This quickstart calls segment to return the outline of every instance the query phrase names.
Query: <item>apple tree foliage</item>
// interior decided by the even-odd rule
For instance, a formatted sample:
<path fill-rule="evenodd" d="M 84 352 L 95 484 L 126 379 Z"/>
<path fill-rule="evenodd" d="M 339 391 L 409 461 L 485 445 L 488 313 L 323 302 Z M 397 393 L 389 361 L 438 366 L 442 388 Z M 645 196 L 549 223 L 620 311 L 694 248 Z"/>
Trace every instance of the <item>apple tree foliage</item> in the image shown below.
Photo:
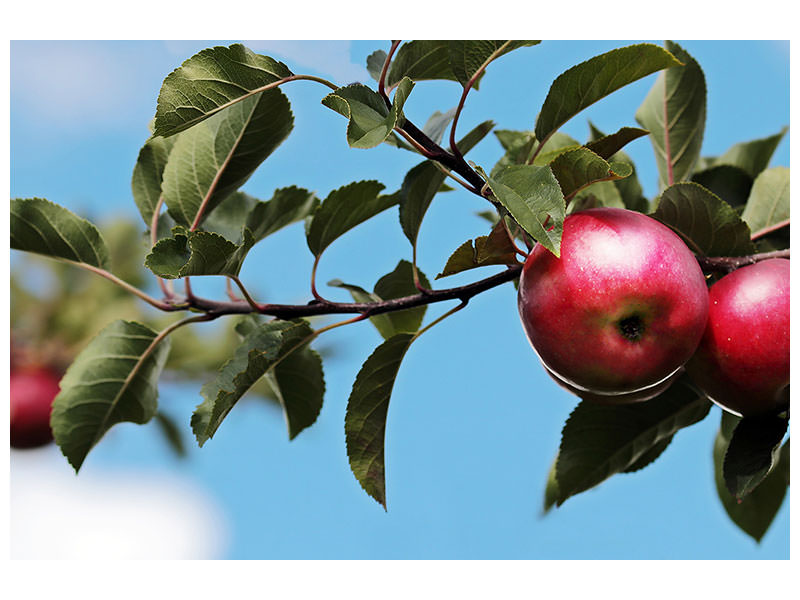
<path fill-rule="evenodd" d="M 194 322 L 227 319 L 236 338 L 208 371 L 195 412 L 187 420 L 199 446 L 210 441 L 244 394 L 260 389 L 281 403 L 291 439 L 315 422 L 325 395 L 323 358 L 312 345 L 331 328 L 369 319 L 384 340 L 364 362 L 354 382 L 344 417 L 346 449 L 352 472 L 366 492 L 386 508 L 384 443 L 389 405 L 403 359 L 421 335 L 485 290 L 517 280 L 526 252 L 537 242 L 558 256 L 564 219 L 570 212 L 593 206 L 621 207 L 649 214 L 679 233 L 712 282 L 727 270 L 773 255 L 789 256 L 789 169 L 769 166 L 771 156 L 786 131 L 737 145 L 715 158 L 700 155 L 706 118 L 706 84 L 700 64 L 677 44 L 633 44 L 596 56 L 565 71 L 554 80 L 530 131 L 502 130 L 490 119 L 465 133 L 456 131 L 462 108 L 493 61 L 510 52 L 543 52 L 536 41 L 398 41 L 368 56 L 367 69 L 375 81 L 341 86 L 319 77 L 294 73 L 287 65 L 238 45 L 208 48 L 187 59 L 163 80 L 151 129 L 132 170 L 132 194 L 147 232 L 147 251 L 139 258 L 160 284 L 161 298 L 149 295 L 124 272 L 112 272 L 111 251 L 97 225 L 42 197 L 11 200 L 11 247 L 79 267 L 116 283 L 122 295 L 162 310 L 167 320 L 157 329 L 131 319 L 139 313 L 129 304 L 114 304 L 119 312 L 76 353 L 61 382 L 50 420 L 56 443 L 76 472 L 107 431 L 119 422 L 145 423 L 158 418 L 158 379 L 172 366 L 178 335 Z M 654 400 L 610 407 L 580 400 L 566 422 L 545 491 L 545 511 L 617 474 L 646 468 L 666 450 L 680 430 L 708 417 L 711 403 L 685 374 Z M 295 116 L 281 87 L 297 80 L 312 80 L 324 88 L 320 107 L 342 115 L 342 132 L 351 148 L 368 149 L 384 143 L 421 156 L 396 191 L 375 180 L 346 181 L 322 198 L 301 187 L 280 188 L 268 199 L 254 198 L 239 189 L 292 132 Z M 755 419 L 723 414 L 717 438 L 710 447 L 720 500 L 733 521 L 757 541 L 763 536 L 784 499 L 788 485 L 788 412 Z M 335 279 L 328 284 L 348 290 L 354 302 L 333 302 L 319 293 L 315 274 L 326 249 L 351 229 L 388 210 L 396 210 L 411 251 L 371 288 Z M 502 270 L 459 287 L 435 287 L 417 267 L 417 241 L 425 213 L 437 196 L 459 186 L 486 200 L 487 233 L 454 249 L 434 280 L 489 265 Z M 302 222 L 313 264 L 308 304 L 264 304 L 252 297 L 238 275 L 253 246 L 277 230 Z M 579 112 L 623 86 L 657 72 L 657 77 L 630 125 L 608 134 L 591 125 L 591 138 L 581 143 L 559 130 Z M 436 79 L 459 82 L 462 94 L 455 109 L 435 112 L 421 128 L 405 117 L 404 107 L 414 100 L 414 87 Z M 625 144 L 648 135 L 659 172 L 660 193 L 646 199 Z M 228 278 L 228 299 L 209 299 L 191 293 L 190 278 L 210 276 Z M 464 156 L 493 131 L 503 151 L 494 164 L 475 165 Z M 427 304 L 454 303 L 441 317 L 425 322 Z M 311 316 L 340 314 L 343 320 L 315 329 Z M 164 429 L 175 438 L 174 423 Z"/>

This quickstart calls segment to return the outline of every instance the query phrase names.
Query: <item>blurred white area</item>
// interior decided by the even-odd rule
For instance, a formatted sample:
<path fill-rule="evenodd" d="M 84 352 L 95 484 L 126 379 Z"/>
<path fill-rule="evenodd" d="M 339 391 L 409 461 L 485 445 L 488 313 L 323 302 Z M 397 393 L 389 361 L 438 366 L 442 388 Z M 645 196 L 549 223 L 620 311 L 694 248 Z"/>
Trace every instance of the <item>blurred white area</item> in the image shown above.
<path fill-rule="evenodd" d="M 155 472 L 122 468 L 102 471 L 96 468 L 76 477 L 55 448 L 49 447 L 44 449 L 10 452 L 10 555 L 12 559 L 223 559 L 231 537 L 222 510 L 205 491 L 187 479 Z"/>

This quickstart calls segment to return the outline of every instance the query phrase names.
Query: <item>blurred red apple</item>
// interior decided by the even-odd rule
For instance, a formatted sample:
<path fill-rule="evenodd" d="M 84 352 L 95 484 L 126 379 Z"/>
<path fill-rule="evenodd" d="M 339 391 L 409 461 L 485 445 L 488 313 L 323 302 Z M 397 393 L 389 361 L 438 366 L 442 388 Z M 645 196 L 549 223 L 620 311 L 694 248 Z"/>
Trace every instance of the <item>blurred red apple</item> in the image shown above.
<path fill-rule="evenodd" d="M 15 448 L 30 448 L 45 445 L 53 439 L 50 427 L 50 416 L 53 400 L 59 392 L 60 375 L 54 371 L 42 366 L 30 366 L 12 370 L 10 377 L 10 445 Z"/>

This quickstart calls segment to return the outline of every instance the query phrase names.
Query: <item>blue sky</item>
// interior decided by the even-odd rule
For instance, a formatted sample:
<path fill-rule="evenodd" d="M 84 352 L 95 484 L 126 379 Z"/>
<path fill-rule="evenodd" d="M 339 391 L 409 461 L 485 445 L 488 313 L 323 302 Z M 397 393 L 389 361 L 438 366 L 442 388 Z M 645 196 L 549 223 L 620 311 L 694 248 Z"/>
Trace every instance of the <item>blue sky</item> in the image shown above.
<path fill-rule="evenodd" d="M 326 399 L 319 421 L 290 444 L 280 412 L 264 403 L 241 401 L 209 444 L 180 461 L 172 457 L 154 427 L 118 426 L 90 454 L 80 476 L 59 488 L 77 493 L 81 484 L 102 486 L 103 478 L 128 475 L 144 491 L 175 481 L 183 492 L 168 497 L 173 506 L 200 507 L 176 535 L 199 536 L 208 557 L 320 559 L 701 559 L 766 559 L 789 558 L 789 498 L 759 546 L 730 522 L 716 496 L 711 455 L 719 408 L 701 423 L 680 432 L 664 455 L 641 473 L 615 477 L 542 518 L 540 513 L 545 479 L 558 445 L 561 427 L 576 401 L 544 375 L 519 325 L 514 288 L 507 285 L 476 297 L 467 308 L 420 337 L 402 364 L 390 407 L 386 446 L 388 513 L 363 492 L 348 468 L 343 429 L 344 409 L 357 370 L 381 339 L 367 323 L 334 330 L 321 341 L 339 349 L 326 363 Z M 11 46 L 11 197 L 46 197 L 97 221 L 118 213 L 138 220 L 130 189 L 130 176 L 164 76 L 198 50 L 218 42 L 14 42 Z M 709 91 L 703 155 L 719 154 L 735 143 L 772 135 L 789 123 L 789 42 L 680 42 L 703 66 Z M 318 103 L 328 89 L 307 81 L 285 88 L 295 115 L 295 131 L 243 188 L 254 195 L 267 199 L 275 188 L 293 184 L 316 190 L 321 197 L 350 181 L 375 178 L 394 191 L 418 158 L 387 146 L 368 151 L 348 149 L 344 139 L 345 120 Z M 624 42 L 550 42 L 516 51 L 490 66 L 479 93 L 472 94 L 459 124 L 460 133 L 491 117 L 501 129 L 531 129 L 551 81 L 569 67 Z M 335 242 L 321 260 L 318 282 L 336 278 L 367 287 L 411 253 L 392 209 Z M 241 276 L 257 299 L 286 302 L 307 302 L 311 258 L 299 225 L 272 236 L 252 252 Z M 485 233 L 485 223 L 473 213 L 487 207 L 463 190 L 436 199 L 420 232 L 419 265 L 432 278 L 462 241 Z M 245 42 L 251 48 L 285 61 L 294 71 L 325 76 L 342 84 L 366 79 L 365 56 L 388 42 Z M 587 118 L 605 132 L 636 125 L 633 115 L 652 84 L 653 75 L 595 104 L 562 128 L 581 141 L 588 137 Z M 410 119 L 422 125 L 431 112 L 454 107 L 461 92 L 453 82 L 420 82 L 404 108 Z M 186 425 L 203 382 L 190 385 L 161 385 L 160 404 Z M 69 467 L 55 448 L 46 449 L 23 458 L 12 452 L 12 473 L 69 473 Z M 657 175 L 649 141 L 641 138 L 628 146 L 648 198 L 656 194 Z M 500 155 L 500 144 L 490 135 L 468 158 L 489 169 Z M 789 165 L 789 135 L 777 149 L 771 165 Z M 472 271 L 441 285 L 459 285 L 481 276 Z M 146 512 L 128 518 L 131 528 L 146 528 Z M 209 281 L 200 290 L 218 291 L 218 282 Z M 345 299 L 340 290 L 326 290 L 328 296 Z M 428 319 L 445 309 L 431 306 Z"/>

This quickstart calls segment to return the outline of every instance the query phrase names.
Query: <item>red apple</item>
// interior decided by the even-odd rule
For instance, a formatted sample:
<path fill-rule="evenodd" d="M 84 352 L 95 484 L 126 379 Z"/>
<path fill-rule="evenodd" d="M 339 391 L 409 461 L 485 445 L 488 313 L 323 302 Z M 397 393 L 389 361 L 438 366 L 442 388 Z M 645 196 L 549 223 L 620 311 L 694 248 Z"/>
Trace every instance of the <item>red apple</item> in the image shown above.
<path fill-rule="evenodd" d="M 790 261 L 786 259 L 771 259 L 740 268 L 726 275 L 712 285 L 709 292 L 710 304 L 708 324 L 695 356 L 687 363 L 687 371 L 696 384 L 716 403 L 728 411 L 741 416 L 751 416 L 781 409 L 788 405 L 790 372 Z"/>
<path fill-rule="evenodd" d="M 708 315 L 708 292 L 703 274 L 693 254 L 676 234 L 663 224 L 641 213 L 618 208 L 594 208 L 572 214 L 565 219 L 559 259 L 540 244 L 534 247 L 526 261 L 520 278 L 518 304 L 523 327 L 536 353 L 550 371 L 575 389 L 605 396 L 615 396 L 654 388 L 672 376 L 693 354 L 703 333 Z"/>
<path fill-rule="evenodd" d="M 45 445 L 53 439 L 50 427 L 50 416 L 53 400 L 59 392 L 60 376 L 55 372 L 40 365 L 13 370 L 10 375 L 10 445 L 15 448 L 30 448 Z"/>

